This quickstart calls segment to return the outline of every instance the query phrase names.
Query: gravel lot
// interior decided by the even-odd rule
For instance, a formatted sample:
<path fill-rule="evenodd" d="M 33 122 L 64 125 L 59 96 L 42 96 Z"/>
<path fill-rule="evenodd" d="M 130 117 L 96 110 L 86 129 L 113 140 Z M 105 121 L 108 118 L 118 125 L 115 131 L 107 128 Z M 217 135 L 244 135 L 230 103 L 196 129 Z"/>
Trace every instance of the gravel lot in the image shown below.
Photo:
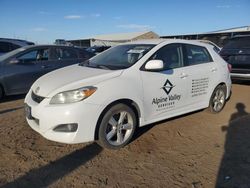
<path fill-rule="evenodd" d="M 234 84 L 232 89 L 233 93 L 229 101 L 222 112 L 218 114 L 210 114 L 205 110 L 147 126 L 139 130 L 133 142 L 123 149 L 116 151 L 103 149 L 94 143 L 71 145 L 60 144 L 46 140 L 35 132 L 31 130 L 25 121 L 23 106 L 23 96 L 9 97 L 0 103 L 0 186 L 7 187 L 171 187 L 188 187 L 192 188 L 209 187 L 237 187 L 241 188 L 250 187 L 250 88 L 250 84 Z"/>

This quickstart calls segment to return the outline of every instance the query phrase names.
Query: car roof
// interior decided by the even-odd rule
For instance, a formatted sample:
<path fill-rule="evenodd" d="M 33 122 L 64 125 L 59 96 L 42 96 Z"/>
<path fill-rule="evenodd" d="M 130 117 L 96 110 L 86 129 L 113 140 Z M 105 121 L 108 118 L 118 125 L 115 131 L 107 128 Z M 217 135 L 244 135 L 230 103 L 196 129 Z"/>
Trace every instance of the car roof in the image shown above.
<path fill-rule="evenodd" d="M 166 44 L 171 43 L 179 43 L 190 44 L 202 46 L 209 47 L 212 45 L 196 40 L 192 40 L 176 39 L 147 39 L 145 40 L 138 40 L 125 43 L 123 44 L 146 44 L 144 45 L 148 44 L 157 45 L 162 43 Z"/>
<path fill-rule="evenodd" d="M 40 47 L 44 48 L 53 47 L 58 47 L 69 48 L 82 49 L 80 48 L 79 48 L 72 46 L 59 45 L 51 44 L 44 44 L 40 45 L 33 45 L 21 47 L 24 49 L 39 48 Z"/>

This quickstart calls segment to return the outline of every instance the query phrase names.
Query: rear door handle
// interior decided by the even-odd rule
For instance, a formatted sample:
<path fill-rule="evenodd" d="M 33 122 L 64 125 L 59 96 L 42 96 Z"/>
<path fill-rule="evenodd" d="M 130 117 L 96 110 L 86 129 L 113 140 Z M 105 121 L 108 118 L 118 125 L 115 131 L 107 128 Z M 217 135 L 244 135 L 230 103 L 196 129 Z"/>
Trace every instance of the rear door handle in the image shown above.
<path fill-rule="evenodd" d="M 189 76 L 185 73 L 181 73 L 180 78 L 183 79 L 187 78 Z"/>
<path fill-rule="evenodd" d="M 216 72 L 217 70 L 217 68 L 212 68 L 211 70 L 212 72 Z"/>

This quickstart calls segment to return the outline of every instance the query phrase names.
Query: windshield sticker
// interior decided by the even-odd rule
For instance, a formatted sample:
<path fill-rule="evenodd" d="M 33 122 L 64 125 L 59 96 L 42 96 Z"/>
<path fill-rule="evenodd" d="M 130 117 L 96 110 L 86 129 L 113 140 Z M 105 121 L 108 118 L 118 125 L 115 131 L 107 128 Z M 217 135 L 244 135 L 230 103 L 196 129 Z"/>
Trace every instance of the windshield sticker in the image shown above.
<path fill-rule="evenodd" d="M 205 77 L 207 78 L 196 79 L 192 79 L 192 92 L 191 90 L 192 97 L 195 97 L 207 94 L 208 85 L 209 81 L 209 78 Z"/>
<path fill-rule="evenodd" d="M 162 89 L 167 96 L 161 97 L 157 97 L 153 98 L 152 103 L 153 106 L 154 104 L 157 108 L 156 111 L 160 111 L 169 109 L 174 108 L 177 102 L 180 101 L 182 95 L 175 93 L 172 92 L 175 85 L 174 85 L 167 79 L 165 83 L 161 89 Z"/>
<path fill-rule="evenodd" d="M 130 49 L 130 50 L 126 52 L 128 53 L 135 53 L 140 54 L 144 52 L 146 50 L 142 49 L 144 50 L 138 49 Z"/>

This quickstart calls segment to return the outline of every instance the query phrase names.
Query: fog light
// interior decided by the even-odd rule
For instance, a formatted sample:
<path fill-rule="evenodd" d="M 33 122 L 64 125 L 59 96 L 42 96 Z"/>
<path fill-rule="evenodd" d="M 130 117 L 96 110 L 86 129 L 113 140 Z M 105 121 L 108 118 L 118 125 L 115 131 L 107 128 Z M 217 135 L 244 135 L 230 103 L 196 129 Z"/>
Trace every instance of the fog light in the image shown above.
<path fill-rule="evenodd" d="M 77 128 L 78 128 L 78 124 L 74 123 L 70 124 L 63 124 L 56 126 L 53 130 L 57 132 L 76 132 Z"/>

